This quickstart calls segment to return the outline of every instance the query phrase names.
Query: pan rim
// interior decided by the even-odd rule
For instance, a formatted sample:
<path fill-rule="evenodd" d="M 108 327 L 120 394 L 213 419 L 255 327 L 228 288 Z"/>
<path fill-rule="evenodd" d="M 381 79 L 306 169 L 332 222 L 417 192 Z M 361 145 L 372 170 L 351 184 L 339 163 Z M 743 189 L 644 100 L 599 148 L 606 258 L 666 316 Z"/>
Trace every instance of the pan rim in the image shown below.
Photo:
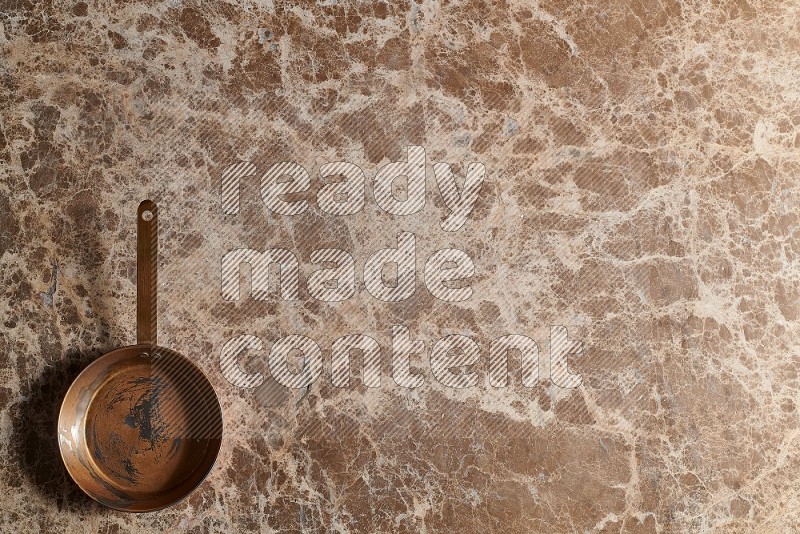
<path fill-rule="evenodd" d="M 74 379 L 65 393 L 60 405 L 56 427 L 56 437 L 58 441 L 59 453 L 63 464 L 70 478 L 82 492 L 96 502 L 106 507 L 116 510 L 129 513 L 146 513 L 158 511 L 175 505 L 185 500 L 203 484 L 214 469 L 219 459 L 219 455 L 222 448 L 222 437 L 224 433 L 224 414 L 218 393 L 211 382 L 202 370 L 184 355 L 168 348 L 156 345 L 144 344 L 135 344 L 116 348 L 99 356 L 89 363 Z M 220 437 L 216 442 L 213 452 L 213 459 L 195 485 L 191 486 L 184 494 L 177 498 L 162 504 L 141 508 L 133 509 L 100 500 L 96 495 L 82 484 L 74 474 L 65 455 L 65 445 L 61 438 L 61 430 L 67 427 L 61 423 L 65 416 L 66 401 L 81 377 L 89 373 L 92 367 L 100 363 L 103 359 L 123 351 L 142 351 L 155 349 L 163 350 L 179 358 L 199 372 L 213 393 L 214 401 L 213 405 L 217 408 L 219 414 L 220 430 Z M 138 503 L 146 503 L 150 501 L 131 499 L 131 503 L 134 507 Z M 92 393 L 92 401 L 97 392 Z"/>

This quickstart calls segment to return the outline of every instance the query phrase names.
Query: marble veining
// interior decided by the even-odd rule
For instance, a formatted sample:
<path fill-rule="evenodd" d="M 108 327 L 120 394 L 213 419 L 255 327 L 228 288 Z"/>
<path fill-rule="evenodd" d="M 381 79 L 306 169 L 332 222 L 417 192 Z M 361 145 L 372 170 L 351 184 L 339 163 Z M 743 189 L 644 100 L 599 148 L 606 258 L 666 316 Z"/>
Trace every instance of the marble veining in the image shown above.
<path fill-rule="evenodd" d="M 230 2 L 157 1 L 120 3 L 10 0 L 0 10 L 0 528 L 22 532 L 458 532 L 790 532 L 800 530 L 800 377 L 800 88 L 800 4 L 783 1 L 566 1 Z M 73 377 L 98 355 L 135 342 L 135 208 L 144 197 L 158 201 L 160 221 L 159 342 L 191 357 L 211 380 L 224 405 L 225 437 L 217 465 L 205 483 L 184 502 L 161 512 L 133 515 L 108 510 L 86 498 L 63 471 L 55 434 L 58 405 Z M 274 298 L 226 301 L 221 294 L 221 259 L 230 249 L 285 246 L 297 254 L 305 280 L 316 248 L 338 248 L 352 252 L 359 273 L 370 253 L 396 243 L 399 231 L 415 232 L 419 262 L 448 246 L 466 251 L 475 264 L 471 299 L 453 304 L 437 300 L 420 281 L 412 298 L 390 304 L 370 297 L 360 277 L 352 300 L 321 303 L 303 289 L 295 302 Z M 564 325 L 585 351 L 569 363 L 583 378 L 579 388 L 561 388 L 543 376 L 535 387 L 522 387 L 518 362 L 512 358 L 509 387 L 446 388 L 433 379 L 425 355 L 414 364 L 426 384 L 413 390 L 393 383 L 387 367 L 391 325 L 404 325 L 429 353 L 435 341 L 451 333 L 469 335 L 481 348 L 481 381 L 491 340 L 509 333 L 527 334 L 547 354 L 551 325 Z M 291 333 L 316 340 L 326 357 L 323 378 L 303 390 L 285 390 L 270 380 L 250 390 L 232 386 L 221 373 L 220 350 L 235 335 L 256 335 L 266 347 L 240 358 L 243 370 L 264 373 L 270 344 Z M 262 170 L 281 161 L 297 162 L 310 172 L 309 210 L 296 216 L 276 215 L 261 200 L 258 175 L 241 179 L 239 213 L 224 213 L 222 194 L 224 169 L 245 160 Z M 409 217 L 394 216 L 375 205 L 371 183 L 378 169 L 405 157 L 408 146 L 425 147 L 429 174 L 425 208 Z M 351 333 L 370 335 L 383 347 L 381 388 L 365 387 L 355 357 L 349 387 L 335 387 L 330 380 L 330 347 L 336 338 Z M 462 178 L 473 161 L 486 166 L 486 180 L 465 225 L 452 233 L 441 229 L 446 208 L 430 169 L 444 161 Z M 351 161 L 368 177 L 364 210 L 334 217 L 315 207 L 322 164 Z"/>

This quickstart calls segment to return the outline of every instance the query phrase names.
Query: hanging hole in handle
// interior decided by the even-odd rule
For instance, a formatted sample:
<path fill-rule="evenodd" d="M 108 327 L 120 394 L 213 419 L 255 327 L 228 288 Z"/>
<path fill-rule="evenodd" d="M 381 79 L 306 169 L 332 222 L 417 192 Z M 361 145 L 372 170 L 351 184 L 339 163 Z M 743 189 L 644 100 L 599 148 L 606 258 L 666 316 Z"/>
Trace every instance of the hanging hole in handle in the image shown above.
<path fill-rule="evenodd" d="M 151 221 L 153 218 L 153 214 L 150 210 L 147 210 L 143 211 L 141 216 L 144 221 Z"/>

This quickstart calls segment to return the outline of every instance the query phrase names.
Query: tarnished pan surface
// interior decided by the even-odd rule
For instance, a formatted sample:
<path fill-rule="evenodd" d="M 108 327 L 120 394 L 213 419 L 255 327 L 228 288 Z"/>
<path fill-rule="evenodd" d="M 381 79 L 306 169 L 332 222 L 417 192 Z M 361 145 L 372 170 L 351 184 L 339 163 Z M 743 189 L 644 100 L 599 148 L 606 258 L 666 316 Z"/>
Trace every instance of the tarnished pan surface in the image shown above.
<path fill-rule="evenodd" d="M 172 504 L 190 493 L 205 477 L 213 466 L 221 444 L 222 413 L 213 388 L 205 377 L 192 363 L 173 351 L 163 348 L 138 345 L 115 350 L 89 365 L 74 382 L 65 397 L 59 417 L 59 444 L 63 460 L 71 476 L 86 493 L 107 506 L 128 511 L 150 511 Z"/>
<path fill-rule="evenodd" d="M 103 504 L 120 510 L 144 512 L 162 508 L 183 498 L 201 483 L 213 466 L 221 444 L 222 414 L 216 395 L 206 377 L 190 362 L 172 350 L 146 345 L 137 345 L 116 350 L 91 363 L 79 376 L 66 394 L 59 416 L 59 443 L 62 457 L 71 476 L 86 493 Z"/>

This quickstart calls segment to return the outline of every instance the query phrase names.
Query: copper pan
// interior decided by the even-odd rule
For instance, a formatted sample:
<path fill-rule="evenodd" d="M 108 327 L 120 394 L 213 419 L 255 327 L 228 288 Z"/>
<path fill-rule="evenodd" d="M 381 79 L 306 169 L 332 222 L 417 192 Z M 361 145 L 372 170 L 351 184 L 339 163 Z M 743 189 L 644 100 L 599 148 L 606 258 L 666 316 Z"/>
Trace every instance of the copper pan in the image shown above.
<path fill-rule="evenodd" d="M 218 399 L 209 381 L 191 361 L 174 351 L 156 345 L 157 319 L 156 297 L 157 277 L 157 207 L 151 200 L 145 200 L 139 205 L 137 222 L 137 344 L 112 351 L 95 360 L 75 379 L 64 398 L 58 419 L 58 436 L 61 455 L 68 472 L 80 488 L 92 498 L 105 505 L 122 511 L 139 512 L 153 511 L 178 502 L 198 487 L 213 467 L 221 445 L 222 429 L 222 413 Z"/>

